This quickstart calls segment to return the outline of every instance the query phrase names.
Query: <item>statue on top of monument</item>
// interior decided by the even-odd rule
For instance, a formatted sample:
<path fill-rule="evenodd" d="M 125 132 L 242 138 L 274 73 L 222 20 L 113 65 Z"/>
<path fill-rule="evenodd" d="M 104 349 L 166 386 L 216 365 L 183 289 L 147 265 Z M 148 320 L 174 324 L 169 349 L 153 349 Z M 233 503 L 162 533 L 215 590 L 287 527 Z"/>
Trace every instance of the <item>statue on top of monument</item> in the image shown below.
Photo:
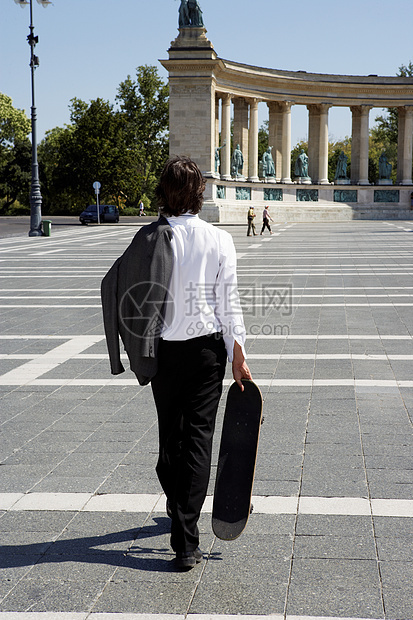
<path fill-rule="evenodd" d="M 183 27 L 190 26 L 190 22 L 188 6 L 188 0 L 181 0 L 181 3 L 179 9 L 179 28 Z"/>
<path fill-rule="evenodd" d="M 179 9 L 179 28 L 186 27 L 202 27 L 204 26 L 202 14 L 202 11 L 197 0 L 182 0 Z"/>
<path fill-rule="evenodd" d="M 202 11 L 197 0 L 188 0 L 189 17 L 190 17 L 191 26 L 199 27 L 203 27 L 204 25 L 202 14 Z"/>

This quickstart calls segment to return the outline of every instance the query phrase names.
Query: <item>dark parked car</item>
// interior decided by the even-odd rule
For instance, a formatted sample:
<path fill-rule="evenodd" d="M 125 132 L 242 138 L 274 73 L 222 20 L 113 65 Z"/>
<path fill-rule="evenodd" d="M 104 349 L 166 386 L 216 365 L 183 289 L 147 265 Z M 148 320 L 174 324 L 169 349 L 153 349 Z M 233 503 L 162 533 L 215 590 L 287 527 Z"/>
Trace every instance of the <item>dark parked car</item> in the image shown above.
<path fill-rule="evenodd" d="M 114 222 L 116 223 L 119 222 L 119 212 L 118 208 L 114 205 L 99 205 L 99 215 L 101 223 Z M 81 224 L 85 225 L 89 223 L 97 223 L 97 206 L 95 203 L 94 205 L 90 205 L 80 214 L 79 219 Z"/>

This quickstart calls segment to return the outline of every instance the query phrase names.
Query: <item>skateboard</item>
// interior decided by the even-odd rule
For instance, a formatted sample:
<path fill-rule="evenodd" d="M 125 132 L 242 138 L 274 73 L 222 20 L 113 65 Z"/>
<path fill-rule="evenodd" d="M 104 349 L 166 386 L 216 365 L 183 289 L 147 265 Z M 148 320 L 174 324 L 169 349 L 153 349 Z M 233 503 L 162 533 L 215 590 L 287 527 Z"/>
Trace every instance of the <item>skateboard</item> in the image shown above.
<path fill-rule="evenodd" d="M 225 540 L 235 540 L 245 529 L 251 510 L 251 499 L 262 414 L 262 396 L 258 386 L 252 381 L 243 379 L 244 392 L 235 382 L 231 385 L 227 397 L 220 445 L 212 513 L 212 526 L 214 534 L 219 538 Z"/>

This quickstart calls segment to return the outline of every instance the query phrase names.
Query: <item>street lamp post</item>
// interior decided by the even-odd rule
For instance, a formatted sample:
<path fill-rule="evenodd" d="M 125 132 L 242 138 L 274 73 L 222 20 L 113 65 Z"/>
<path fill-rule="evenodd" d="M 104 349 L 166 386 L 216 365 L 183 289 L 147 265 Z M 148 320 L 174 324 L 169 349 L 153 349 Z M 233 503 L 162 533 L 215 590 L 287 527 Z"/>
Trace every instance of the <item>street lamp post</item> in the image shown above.
<path fill-rule="evenodd" d="M 38 41 L 38 37 L 34 35 L 33 14 L 33 0 L 15 0 L 15 2 L 21 6 L 30 5 L 30 33 L 27 38 L 31 51 L 30 65 L 31 71 L 31 116 L 32 150 L 31 179 L 30 204 L 30 227 L 29 236 L 34 237 L 43 235 L 42 229 L 41 212 L 42 198 L 40 188 L 39 174 L 37 156 L 37 113 L 35 103 L 35 99 L 34 76 L 36 67 L 39 66 L 39 59 L 34 53 L 34 49 Z M 45 7 L 49 4 L 51 4 L 50 0 L 37 0 L 38 3 Z"/>

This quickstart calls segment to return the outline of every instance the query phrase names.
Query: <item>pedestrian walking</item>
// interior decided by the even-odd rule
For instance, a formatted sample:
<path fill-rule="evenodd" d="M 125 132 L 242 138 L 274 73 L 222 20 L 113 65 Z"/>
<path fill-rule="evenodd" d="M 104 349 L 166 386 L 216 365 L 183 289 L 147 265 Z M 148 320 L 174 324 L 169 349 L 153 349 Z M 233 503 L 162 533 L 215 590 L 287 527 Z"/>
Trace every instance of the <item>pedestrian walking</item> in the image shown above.
<path fill-rule="evenodd" d="M 139 206 L 139 216 L 145 216 L 144 208 L 144 204 L 142 200 L 141 199 Z"/>
<path fill-rule="evenodd" d="M 266 206 L 263 211 L 263 223 L 261 231 L 260 235 L 261 234 L 262 235 L 266 227 L 269 230 L 270 234 L 273 234 L 269 223 L 270 219 L 273 223 L 273 220 L 270 215 L 269 212 L 269 208 L 270 207 Z"/>
<path fill-rule="evenodd" d="M 160 217 L 157 221 L 142 227 L 124 253 L 112 267 L 102 282 L 102 302 L 105 328 L 112 373 L 117 375 L 124 370 L 120 359 L 118 334 L 120 334 L 133 370 L 142 386 L 150 382 L 157 410 L 159 434 L 159 454 L 156 471 L 167 500 L 167 511 L 171 519 L 171 545 L 176 555 L 175 561 L 178 569 L 190 569 L 203 559 L 199 544 L 198 520 L 206 495 L 210 475 L 212 443 L 216 416 L 227 359 L 231 362 L 233 378 L 243 391 L 241 379 L 251 379 L 251 373 L 245 361 L 245 330 L 237 287 L 235 246 L 229 233 L 200 219 L 205 182 L 197 165 L 189 158 L 177 156 L 167 162 L 156 191 L 159 202 Z"/>
<path fill-rule="evenodd" d="M 251 236 L 251 230 L 254 236 L 257 235 L 255 227 L 254 219 L 256 216 L 255 212 L 254 207 L 251 206 L 248 211 L 247 219 L 248 223 L 248 225 L 247 236 Z"/>

